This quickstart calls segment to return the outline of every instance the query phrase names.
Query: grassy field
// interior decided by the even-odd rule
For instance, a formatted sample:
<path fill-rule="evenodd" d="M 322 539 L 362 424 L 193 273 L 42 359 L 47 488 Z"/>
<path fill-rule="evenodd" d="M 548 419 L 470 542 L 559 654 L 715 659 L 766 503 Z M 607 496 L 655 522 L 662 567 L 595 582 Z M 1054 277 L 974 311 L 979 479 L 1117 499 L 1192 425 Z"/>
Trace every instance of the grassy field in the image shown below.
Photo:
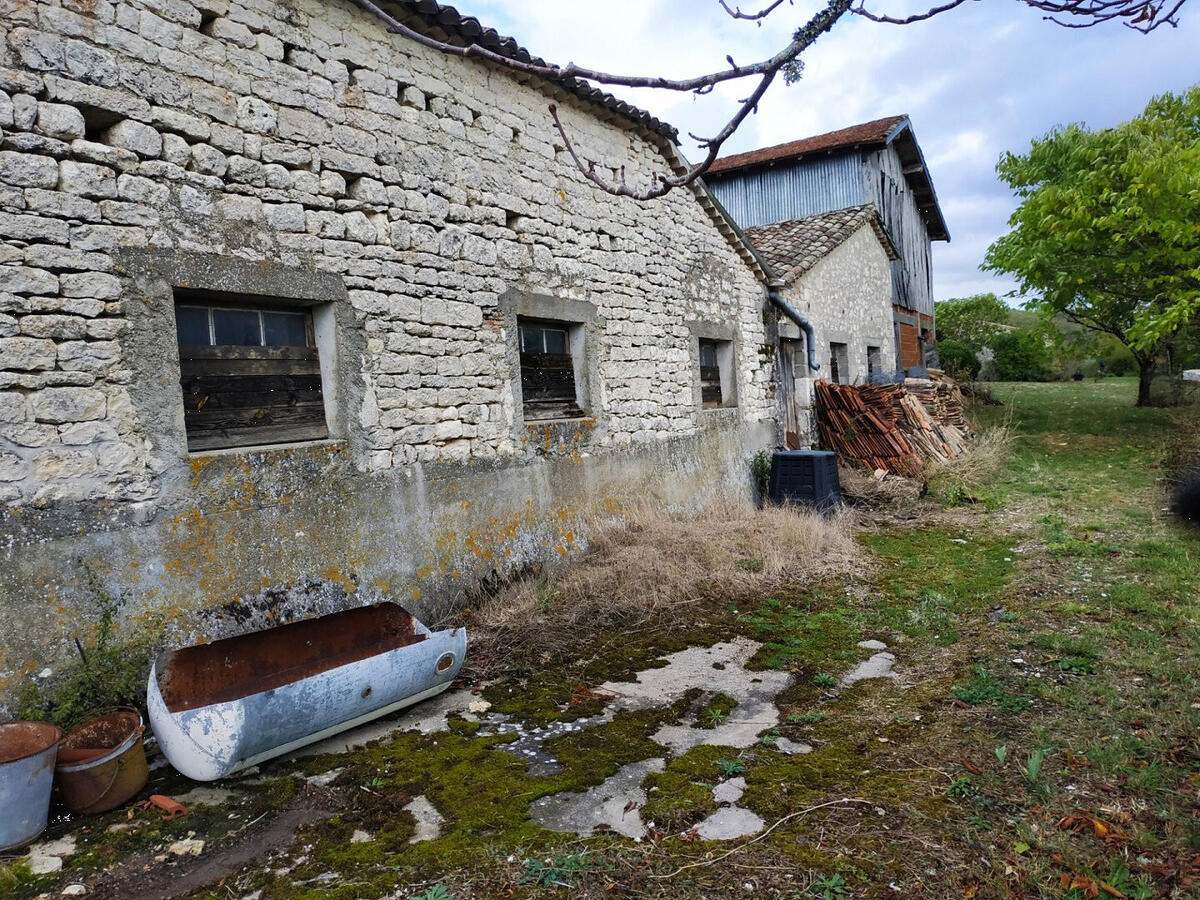
<path fill-rule="evenodd" d="M 966 489 L 937 482 L 931 496 L 896 509 L 860 514 L 856 531 L 863 564 L 839 576 L 694 604 L 669 627 L 630 629 L 617 639 L 580 632 L 577 648 L 508 674 L 485 693 L 499 708 L 538 725 L 596 710 L 575 704 L 579 687 L 635 671 L 674 649 L 743 634 L 764 644 L 754 663 L 798 676 L 780 700 L 786 722 L 751 749 L 701 747 L 674 758 L 646 785 L 656 789 L 643 813 L 657 831 L 640 844 L 604 834 L 580 840 L 540 830 L 525 815 L 536 796 L 597 784 L 624 763 L 663 753 L 648 737 L 678 709 L 619 713 L 614 722 L 555 740 L 563 774 L 539 778 L 461 719 L 442 736 L 409 735 L 366 751 L 307 760 L 301 774 L 340 770 L 319 803 L 338 812 L 314 817 L 274 861 L 243 866 L 195 892 L 200 896 L 237 897 L 261 889 L 263 898 L 437 897 L 566 897 L 991 898 L 1198 897 L 1200 891 L 1200 535 L 1171 523 L 1164 511 L 1161 461 L 1173 440 L 1200 440 L 1200 418 L 1193 412 L 1133 408 L 1133 381 L 1000 386 L 1002 406 L 983 409 L 984 425 L 1008 426 L 1014 437 L 1000 471 Z M 61 874 L 38 879 L 10 870 L 8 886 L 21 897 L 76 879 L 103 886 L 94 873 L 121 860 L 130 873 L 166 843 L 197 829 L 216 848 L 255 836 L 241 825 L 263 811 L 286 810 L 309 790 L 291 765 L 272 764 L 241 808 L 211 810 L 206 818 L 151 825 L 141 836 L 107 835 L 102 818 L 81 839 L 81 855 Z M 711 786 L 734 770 L 745 773 L 744 803 L 774 828 L 750 842 L 704 843 L 685 838 L 690 826 L 713 810 Z M 836 677 L 869 654 L 856 646 L 864 638 L 882 639 L 896 653 L 898 677 L 835 689 Z M 413 822 L 397 808 L 420 792 L 449 818 L 442 839 L 410 846 Z M 773 747 L 776 736 L 806 741 L 815 752 L 788 757 Z M 706 714 L 719 721 L 729 700 L 717 695 Z M 756 570 L 763 560 L 739 559 L 734 569 Z M 350 841 L 359 828 L 376 837 L 369 844 Z M 187 787 L 156 782 L 163 793 Z M 120 889 L 136 896 L 136 877 Z"/>

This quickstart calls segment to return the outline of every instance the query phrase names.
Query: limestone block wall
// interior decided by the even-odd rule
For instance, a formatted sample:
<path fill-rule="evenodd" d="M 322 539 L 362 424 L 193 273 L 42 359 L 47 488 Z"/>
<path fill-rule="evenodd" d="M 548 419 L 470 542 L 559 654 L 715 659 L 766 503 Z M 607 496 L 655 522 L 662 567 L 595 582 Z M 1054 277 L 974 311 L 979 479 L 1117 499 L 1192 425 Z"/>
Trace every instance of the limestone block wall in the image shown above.
<path fill-rule="evenodd" d="M 798 282 L 783 289 L 781 295 L 812 323 L 815 329 L 817 357 L 822 369 L 814 374 L 799 360 L 794 362 L 794 372 L 804 377 L 797 380 L 794 391 L 802 409 L 810 409 L 813 395 L 812 380 L 830 377 L 830 343 L 846 343 L 849 369 L 841 379 L 852 383 L 865 383 L 868 373 L 867 346 L 880 347 L 881 372 L 893 372 L 896 367 L 892 304 L 892 273 L 891 262 L 870 225 L 866 224 L 803 275 Z M 780 326 L 781 334 L 799 337 L 799 331 L 790 325 Z M 809 420 L 807 438 L 812 441 L 816 435 L 814 424 Z"/>
<path fill-rule="evenodd" d="M 761 283 L 690 191 L 644 205 L 591 188 L 572 166 L 546 108 L 557 101 L 564 124 L 587 154 L 642 179 L 666 168 L 659 140 L 570 95 L 386 35 L 377 22 L 343 0 L 0 0 L 0 631 L 20 636 L 0 653 L 0 687 L 60 647 L 89 610 L 85 578 L 131 600 L 133 612 L 192 611 L 321 578 L 427 604 L 461 587 L 455 583 L 564 546 L 563 532 L 618 504 L 625 487 L 673 482 L 663 497 L 692 500 L 722 483 L 744 484 L 739 459 L 768 441 L 775 397 Z M 290 451 L 186 453 L 172 297 L 179 288 L 241 291 L 324 305 L 334 368 L 324 380 L 331 439 L 288 464 Z M 557 305 L 586 312 L 587 418 L 564 426 L 531 426 L 522 420 L 516 366 L 516 315 Z M 737 388 L 735 409 L 699 409 L 696 322 L 730 328 Z M 481 533 L 509 535 L 475 554 Z M 486 492 L 499 481 L 508 486 L 502 503 Z M 279 552 L 286 539 L 306 552 Z M 721 461 L 717 478 L 700 466 Z M 453 527 L 436 528 L 455 509 Z"/>
<path fill-rule="evenodd" d="M 895 371 L 895 351 L 892 318 L 890 261 L 870 226 L 865 225 L 801 277 L 798 283 L 785 289 L 781 294 L 813 324 L 816 331 L 818 356 L 822 369 L 815 377 L 829 377 L 830 342 L 846 343 L 850 365 L 847 381 L 861 383 L 867 378 L 867 346 L 880 347 L 883 372 Z"/>

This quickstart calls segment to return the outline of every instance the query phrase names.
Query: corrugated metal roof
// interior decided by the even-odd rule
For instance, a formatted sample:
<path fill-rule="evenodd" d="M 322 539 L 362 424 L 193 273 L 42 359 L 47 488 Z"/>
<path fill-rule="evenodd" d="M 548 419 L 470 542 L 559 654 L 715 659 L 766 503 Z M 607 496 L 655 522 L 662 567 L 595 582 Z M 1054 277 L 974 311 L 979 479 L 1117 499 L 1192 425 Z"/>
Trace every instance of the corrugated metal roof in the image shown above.
<path fill-rule="evenodd" d="M 453 7 L 430 0 L 389 0 L 380 4 L 381 8 L 398 7 L 425 24 L 426 30 L 439 29 L 451 38 L 459 38 L 465 45 L 474 43 L 502 56 L 539 66 L 549 65 L 543 58 L 533 56 L 514 39 L 483 25 L 474 17 L 461 14 Z M 639 108 L 576 78 L 549 79 L 584 100 L 602 107 L 638 126 L 648 129 L 674 141 L 679 133 L 675 128 Z M 416 29 L 417 24 L 405 22 Z"/>
<path fill-rule="evenodd" d="M 757 167 L 716 176 L 708 181 L 709 186 L 739 224 L 745 228 L 798 219 L 868 202 L 862 161 L 856 154 L 843 153 L 810 157 L 800 162 Z"/>
<path fill-rule="evenodd" d="M 870 225 L 890 259 L 899 259 L 899 254 L 887 234 L 873 205 L 865 204 L 807 217 L 745 229 L 745 234 L 772 267 L 785 281 L 793 282 L 848 239 L 863 226 Z"/>
<path fill-rule="evenodd" d="M 842 149 L 857 146 L 881 146 L 887 143 L 894 130 L 909 118 L 905 115 L 888 117 L 848 127 L 827 133 L 769 147 L 717 159 L 708 171 L 713 174 L 786 159 L 790 160 L 812 153 Z"/>
<path fill-rule="evenodd" d="M 933 186 L 932 179 L 908 115 L 883 118 L 804 139 L 718 159 L 706 173 L 714 184 L 724 179 L 737 179 L 775 168 L 784 168 L 814 154 L 856 151 L 871 151 L 891 145 L 896 149 L 904 166 L 904 175 L 933 240 L 949 240 L 949 232 Z M 811 165 L 813 160 L 805 160 L 803 165 Z"/>

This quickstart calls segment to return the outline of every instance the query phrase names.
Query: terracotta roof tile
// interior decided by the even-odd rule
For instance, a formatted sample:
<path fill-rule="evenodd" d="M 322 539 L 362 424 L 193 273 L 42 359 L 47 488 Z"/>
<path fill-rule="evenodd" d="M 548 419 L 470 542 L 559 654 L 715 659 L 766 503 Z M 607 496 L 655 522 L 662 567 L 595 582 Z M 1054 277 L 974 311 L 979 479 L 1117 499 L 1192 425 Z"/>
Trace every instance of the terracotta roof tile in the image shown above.
<path fill-rule="evenodd" d="M 784 159 L 791 159 L 817 152 L 841 149 L 858 145 L 883 145 L 896 126 L 908 119 L 905 115 L 888 117 L 852 126 L 827 133 L 790 142 L 717 159 L 707 172 L 713 174 Z"/>
<path fill-rule="evenodd" d="M 789 282 L 793 282 L 844 242 L 863 226 L 870 223 L 890 259 L 899 258 L 896 250 L 886 233 L 873 204 L 849 207 L 813 216 L 744 229 L 745 233 L 759 252 L 780 277 Z"/>

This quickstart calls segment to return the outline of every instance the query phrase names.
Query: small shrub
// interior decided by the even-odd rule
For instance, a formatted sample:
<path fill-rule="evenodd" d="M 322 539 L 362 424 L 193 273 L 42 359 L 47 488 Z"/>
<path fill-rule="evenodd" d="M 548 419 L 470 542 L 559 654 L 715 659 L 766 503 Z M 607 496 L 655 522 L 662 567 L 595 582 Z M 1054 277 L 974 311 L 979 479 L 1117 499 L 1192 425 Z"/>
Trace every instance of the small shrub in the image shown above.
<path fill-rule="evenodd" d="M 816 686 L 823 687 L 832 687 L 836 685 L 836 679 L 831 673 L 820 673 L 813 678 L 813 682 Z"/>
<path fill-rule="evenodd" d="M 977 793 L 977 789 L 971 777 L 969 776 L 959 776 L 953 780 L 947 791 L 947 796 L 958 799 L 970 799 Z"/>
<path fill-rule="evenodd" d="M 521 883 L 533 883 L 545 887 L 574 887 L 571 879 L 591 870 L 590 859 L 586 853 L 564 855 L 560 853 L 547 860 L 530 858 L 525 860 L 525 872 L 521 879 Z"/>
<path fill-rule="evenodd" d="M 976 666 L 969 680 L 954 685 L 952 691 L 957 699 L 972 706 L 993 705 L 1008 711 L 1020 712 L 1028 708 L 1032 703 L 1028 698 L 1007 692 L 999 679 L 984 666 Z"/>
<path fill-rule="evenodd" d="M 712 699 L 701 713 L 696 727 L 705 728 L 714 728 L 723 724 L 727 719 L 730 712 L 738 706 L 738 702 L 733 698 L 718 692 Z"/>
<path fill-rule="evenodd" d="M 942 369 L 958 381 L 973 381 L 980 373 L 981 363 L 975 350 L 966 344 L 956 340 L 941 340 L 938 345 L 938 354 Z"/>
<path fill-rule="evenodd" d="M 1123 348 L 1101 359 L 1103 365 L 1101 372 L 1111 376 L 1123 376 L 1135 374 L 1137 370 L 1137 361 L 1127 349 Z"/>
<path fill-rule="evenodd" d="M 996 335 L 989 343 L 993 353 L 993 360 L 999 380 L 1006 381 L 1044 381 L 1050 378 L 1050 353 L 1042 333 L 1032 329 L 1017 329 Z"/>
<path fill-rule="evenodd" d="M 123 641 L 118 638 L 118 615 L 126 598 L 110 596 L 93 578 L 88 581 L 97 597 L 100 613 L 97 629 L 91 643 L 82 649 L 80 661 L 70 666 L 45 688 L 30 681 L 23 687 L 18 698 L 16 711 L 18 718 L 50 721 L 65 729 L 103 710 L 118 706 L 138 708 L 144 712 L 146 684 L 153 649 L 148 636 Z"/>
<path fill-rule="evenodd" d="M 793 725 L 810 725 L 820 723 L 825 718 L 824 713 L 813 711 L 802 713 L 792 713 L 787 716 L 787 723 Z"/>
<path fill-rule="evenodd" d="M 771 452 L 765 449 L 757 452 L 753 458 L 750 465 L 753 482 L 756 488 L 760 504 L 765 503 L 769 490 L 769 482 L 772 465 L 773 456 Z"/>
<path fill-rule="evenodd" d="M 1022 774 L 1031 782 L 1037 782 L 1039 778 L 1047 753 L 1046 750 L 1039 748 L 1031 753 L 1028 758 L 1026 765 L 1021 768 Z"/>

